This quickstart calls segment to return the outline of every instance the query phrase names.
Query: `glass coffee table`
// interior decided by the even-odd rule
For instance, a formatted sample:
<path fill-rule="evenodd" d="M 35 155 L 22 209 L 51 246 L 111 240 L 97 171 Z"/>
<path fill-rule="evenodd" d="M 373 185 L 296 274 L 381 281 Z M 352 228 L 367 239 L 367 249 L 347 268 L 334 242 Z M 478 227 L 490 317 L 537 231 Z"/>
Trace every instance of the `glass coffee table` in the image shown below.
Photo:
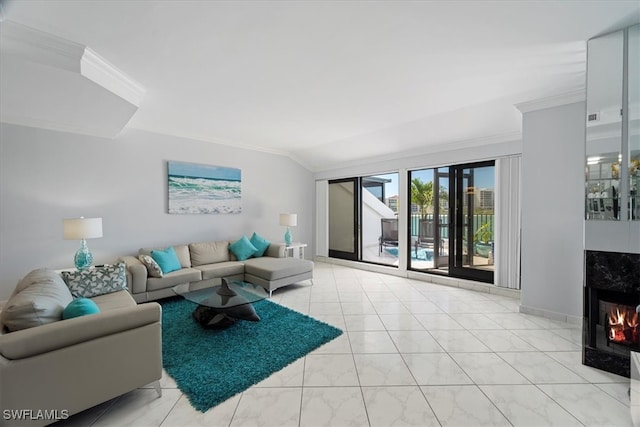
<path fill-rule="evenodd" d="M 268 292 L 261 286 L 237 280 L 230 280 L 223 278 L 221 285 L 210 286 L 211 283 L 217 282 L 217 279 L 199 282 L 195 284 L 183 284 L 175 286 L 171 289 L 177 294 L 199 306 L 192 313 L 194 317 L 203 327 L 215 329 L 223 329 L 235 324 L 238 320 L 261 321 L 251 304 L 264 299 L 268 297 Z"/>

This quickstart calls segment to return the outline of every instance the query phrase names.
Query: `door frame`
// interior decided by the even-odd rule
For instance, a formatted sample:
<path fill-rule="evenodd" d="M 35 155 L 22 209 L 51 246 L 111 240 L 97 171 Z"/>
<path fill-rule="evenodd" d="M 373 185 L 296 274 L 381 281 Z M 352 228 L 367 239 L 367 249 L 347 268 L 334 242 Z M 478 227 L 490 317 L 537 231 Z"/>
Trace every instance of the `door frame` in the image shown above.
<path fill-rule="evenodd" d="M 361 252 L 360 248 L 361 244 L 360 233 L 360 220 L 361 216 L 360 209 L 360 177 L 354 177 L 352 178 L 347 178 L 331 180 L 328 181 L 328 193 L 330 193 L 330 188 L 331 184 L 336 184 L 348 182 L 353 183 L 353 209 L 354 251 L 350 252 L 331 249 L 330 244 L 329 243 L 328 252 L 329 257 L 355 261 L 359 261 Z M 331 205 L 329 201 L 328 208 L 330 216 Z M 328 232 L 330 233 L 331 224 L 329 221 L 329 228 Z"/>
<path fill-rule="evenodd" d="M 474 253 L 473 248 L 473 211 L 468 217 L 469 224 L 465 224 L 464 179 L 471 179 L 467 186 L 474 187 L 473 176 L 465 176 L 465 169 L 495 166 L 495 160 L 490 160 L 449 166 L 449 200 L 450 204 L 449 215 L 449 276 L 489 283 L 494 283 L 494 270 L 483 270 L 466 266 L 463 257 L 464 250 L 463 245 L 465 240 L 464 235 L 466 230 L 467 256 L 473 257 Z M 473 209 L 472 203 L 468 200 L 467 209 Z"/>

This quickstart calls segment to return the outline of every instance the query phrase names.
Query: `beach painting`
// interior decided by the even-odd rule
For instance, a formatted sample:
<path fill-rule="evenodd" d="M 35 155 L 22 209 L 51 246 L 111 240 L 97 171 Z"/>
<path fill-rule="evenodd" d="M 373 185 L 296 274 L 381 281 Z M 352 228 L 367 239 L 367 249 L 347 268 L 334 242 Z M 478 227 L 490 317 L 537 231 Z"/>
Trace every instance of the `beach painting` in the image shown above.
<path fill-rule="evenodd" d="M 174 161 L 168 161 L 168 213 L 173 214 L 232 214 L 241 212 L 241 169 Z"/>

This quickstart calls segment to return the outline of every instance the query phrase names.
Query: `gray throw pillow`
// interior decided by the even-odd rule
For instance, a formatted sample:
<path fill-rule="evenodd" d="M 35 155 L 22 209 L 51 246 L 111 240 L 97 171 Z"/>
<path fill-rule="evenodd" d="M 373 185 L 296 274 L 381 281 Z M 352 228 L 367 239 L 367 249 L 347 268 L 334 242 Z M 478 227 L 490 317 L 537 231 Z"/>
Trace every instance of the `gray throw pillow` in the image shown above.
<path fill-rule="evenodd" d="M 127 289 L 126 278 L 126 269 L 124 261 L 114 265 L 110 265 L 98 266 L 84 270 L 78 271 L 63 271 L 62 276 L 74 297 L 79 297 L 90 298 L 95 296 L 107 294 Z"/>
<path fill-rule="evenodd" d="M 10 331 L 16 331 L 62 320 L 62 314 L 65 308 L 73 299 L 72 295 L 59 274 L 53 270 L 37 269 L 26 275 L 18 284 L 13 294 L 4 306 L 0 313 L 2 324 Z"/>
<path fill-rule="evenodd" d="M 143 254 L 139 254 L 138 259 L 146 266 L 147 270 L 150 277 L 162 278 L 163 274 L 162 270 L 158 264 L 151 256 Z"/>

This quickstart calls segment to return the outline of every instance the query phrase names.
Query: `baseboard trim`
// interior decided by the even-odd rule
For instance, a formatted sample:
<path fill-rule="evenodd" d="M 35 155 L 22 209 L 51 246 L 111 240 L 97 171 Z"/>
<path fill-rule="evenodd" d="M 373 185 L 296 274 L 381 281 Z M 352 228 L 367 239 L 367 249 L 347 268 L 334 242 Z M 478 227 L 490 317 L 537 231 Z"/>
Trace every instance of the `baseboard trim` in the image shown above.
<path fill-rule="evenodd" d="M 505 288 L 491 284 L 462 279 L 454 278 L 438 275 L 407 270 L 401 270 L 397 268 L 373 264 L 327 257 L 317 255 L 314 259 L 319 262 L 350 267 L 358 269 L 412 279 L 435 284 L 466 289 L 474 291 L 509 297 L 515 299 L 520 299 L 520 290 Z"/>
<path fill-rule="evenodd" d="M 550 319 L 564 322 L 576 325 L 582 324 L 583 318 L 580 316 L 576 316 L 564 314 L 537 308 L 520 305 L 519 311 L 522 313 L 529 314 Z"/>

